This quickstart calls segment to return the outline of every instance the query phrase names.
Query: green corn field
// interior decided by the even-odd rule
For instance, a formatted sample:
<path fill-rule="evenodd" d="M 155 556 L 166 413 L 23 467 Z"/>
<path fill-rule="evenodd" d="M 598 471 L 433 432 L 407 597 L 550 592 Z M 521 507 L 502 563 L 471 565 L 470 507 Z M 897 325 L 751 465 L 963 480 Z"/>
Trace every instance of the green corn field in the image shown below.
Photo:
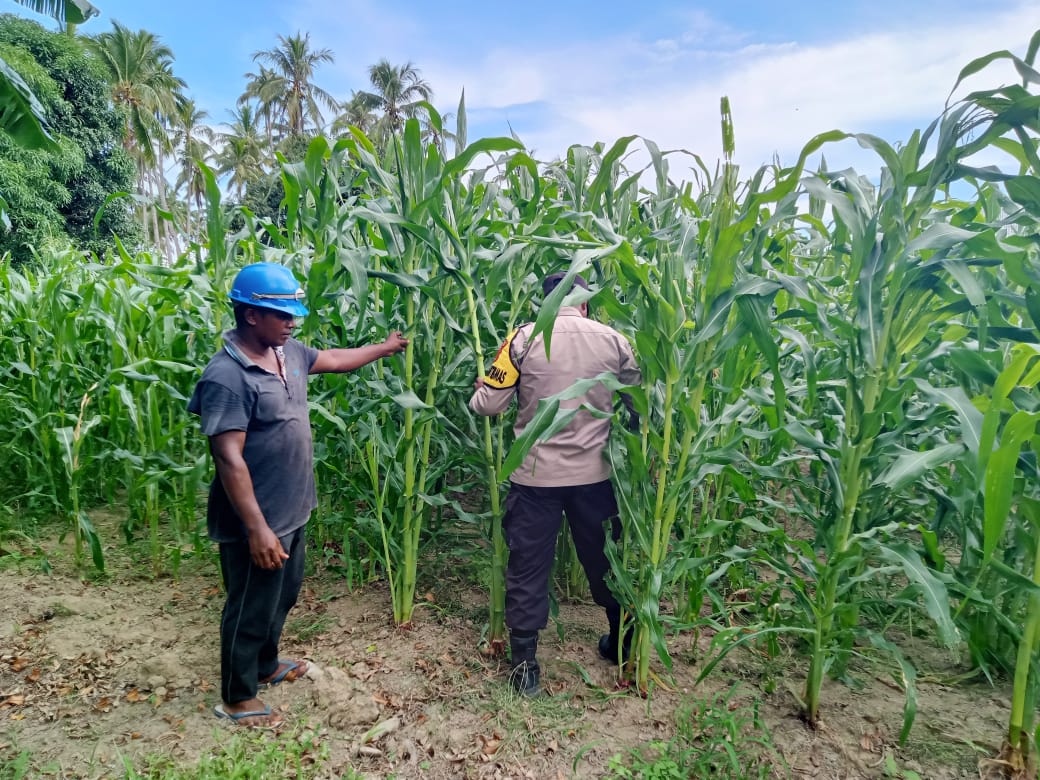
<path fill-rule="evenodd" d="M 0 262 L 0 427 L 6 476 L 0 483 L 0 557 L 45 535 L 61 535 L 84 577 L 104 570 L 111 545 L 140 542 L 152 577 L 176 576 L 186 557 L 206 557 L 205 490 L 213 472 L 205 442 L 185 408 L 193 386 L 231 318 L 225 295 L 237 268 L 256 261 L 282 262 L 301 280 L 309 310 L 296 337 L 319 348 L 366 343 L 399 329 L 411 340 L 406 353 L 356 372 L 314 379 L 310 391 L 320 505 L 309 526 L 315 557 L 350 590 L 385 581 L 387 621 L 422 634 L 418 603 L 444 561 L 468 561 L 487 603 L 481 651 L 492 657 L 504 654 L 504 542 L 501 523 L 508 476 L 535 442 L 563 426 L 576 412 L 560 404 L 588 387 L 583 383 L 544 403 L 523 437 L 513 441 L 511 419 L 471 416 L 466 400 L 506 334 L 526 320 L 549 332 L 566 288 L 541 300 L 540 278 L 550 272 L 580 273 L 591 282 L 590 313 L 629 337 L 644 375 L 641 387 L 628 389 L 641 419 L 638 430 L 626 430 L 620 404 L 609 450 L 620 504 L 623 538 L 608 545 L 612 586 L 634 638 L 633 656 L 619 672 L 619 691 L 650 698 L 688 658 L 673 657 L 668 642 L 678 636 L 708 637 L 708 653 L 697 659 L 699 680 L 718 674 L 731 654 L 749 651 L 764 664 L 788 653 L 804 681 L 791 693 L 808 728 L 819 728 L 836 705 L 825 680 L 849 680 L 858 659 L 868 656 L 892 671 L 904 702 L 898 742 L 912 744 L 918 731 L 914 655 L 889 629 L 896 620 L 913 620 L 931 644 L 961 654 L 989 681 L 1006 680 L 1014 690 L 997 760 L 1010 777 L 1035 777 L 1040 640 L 1040 77 L 1035 68 L 1040 32 L 1023 58 L 1003 51 L 966 65 L 961 77 L 985 75 L 996 61 L 1011 60 L 1022 82 L 975 92 L 899 142 L 833 130 L 808 140 L 796 165 L 740 171 L 731 159 L 740 135 L 723 98 L 720 126 L 726 157 L 715 169 L 633 135 L 609 145 L 572 146 L 562 160 L 541 161 L 513 137 L 467 141 L 465 103 L 449 121 L 427 106 L 439 140 L 431 141 L 415 117 L 379 142 L 356 128 L 337 140 L 317 136 L 296 161 L 280 160 L 281 219 L 272 220 L 228 203 L 215 172 L 200 163 L 200 233 L 172 264 L 114 241 L 105 255 L 45 250 L 29 263 Z M 874 154 L 877 173 L 809 168 L 809 160 L 848 139 Z M 577 562 L 564 538 L 554 579 L 557 594 L 583 588 Z M 115 505 L 127 507 L 120 538 L 102 538 L 91 513 Z M 976 164 L 981 152 L 1002 158 L 999 166 Z M 626 167 L 634 150 L 647 167 Z"/>

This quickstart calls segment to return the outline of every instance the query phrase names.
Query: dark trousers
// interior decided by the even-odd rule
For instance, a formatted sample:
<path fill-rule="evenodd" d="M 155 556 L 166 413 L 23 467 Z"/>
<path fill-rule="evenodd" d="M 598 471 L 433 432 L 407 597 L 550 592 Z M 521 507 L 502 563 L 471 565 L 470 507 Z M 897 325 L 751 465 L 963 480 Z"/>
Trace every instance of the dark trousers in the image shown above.
<path fill-rule="evenodd" d="M 605 526 L 609 524 L 614 541 L 620 537 L 620 525 L 616 500 L 611 482 L 607 481 L 593 484 L 561 487 L 535 487 L 512 483 L 506 501 L 503 530 L 509 553 L 506 575 L 506 623 L 512 631 L 527 632 L 540 630 L 547 625 L 549 610 L 548 589 L 562 515 L 566 515 L 578 557 L 587 576 L 594 601 L 605 608 L 617 607 L 617 601 L 604 581 L 610 565 L 605 553 Z"/>
<path fill-rule="evenodd" d="M 258 680 L 271 676 L 277 670 L 279 641 L 288 612 L 296 602 L 302 583 L 304 571 L 305 533 L 302 528 L 279 539 L 289 557 L 280 569 L 270 570 L 259 568 L 252 561 L 247 541 L 220 544 L 220 565 L 227 596 L 221 620 L 221 695 L 224 702 L 233 704 L 257 697 Z"/>

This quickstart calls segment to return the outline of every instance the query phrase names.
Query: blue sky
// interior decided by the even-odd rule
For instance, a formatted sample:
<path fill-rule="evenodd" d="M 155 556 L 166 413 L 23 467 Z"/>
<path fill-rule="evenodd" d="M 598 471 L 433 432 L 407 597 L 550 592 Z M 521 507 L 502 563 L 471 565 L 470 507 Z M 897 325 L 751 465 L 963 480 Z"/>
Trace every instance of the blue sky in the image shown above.
<path fill-rule="evenodd" d="M 778 158 L 791 163 L 811 136 L 830 129 L 875 133 L 894 143 L 938 116 L 960 69 L 973 58 L 1001 48 L 1022 55 L 1032 32 L 1040 28 L 1040 2 L 1012 0 L 869 0 L 683 2 L 679 0 L 525 2 L 399 2 L 380 0 L 94 0 L 103 13 L 81 31 L 100 32 L 114 21 L 155 32 L 176 54 L 176 70 L 215 124 L 225 120 L 245 84 L 243 73 L 257 69 L 251 54 L 275 45 L 277 35 L 310 32 L 314 46 L 331 48 L 337 61 L 320 69 L 316 81 L 341 99 L 366 86 L 366 67 L 380 59 L 415 63 L 435 88 L 435 106 L 452 113 L 465 89 L 470 138 L 515 132 L 543 161 L 560 156 L 571 143 L 612 142 L 621 135 L 641 134 L 665 149 L 687 149 L 712 165 L 720 154 L 719 98 L 729 96 L 735 121 L 738 163 L 749 169 Z M 831 168 L 870 166 L 866 153 L 849 141 L 824 150 Z M 978 88 L 1017 80 L 1007 65 L 968 83 Z"/>

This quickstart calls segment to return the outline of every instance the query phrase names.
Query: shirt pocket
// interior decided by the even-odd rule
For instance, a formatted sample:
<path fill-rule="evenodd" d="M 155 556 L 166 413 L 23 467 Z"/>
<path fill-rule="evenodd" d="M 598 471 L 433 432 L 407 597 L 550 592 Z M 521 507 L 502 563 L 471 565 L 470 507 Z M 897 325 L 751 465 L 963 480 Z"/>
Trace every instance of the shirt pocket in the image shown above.
<path fill-rule="evenodd" d="M 272 376 L 257 384 L 255 388 L 255 397 L 253 417 L 251 428 L 258 429 L 266 429 L 284 420 L 288 394 L 286 389 L 278 378 Z"/>
<path fill-rule="evenodd" d="M 308 381 L 308 373 L 300 367 L 292 365 L 292 362 L 287 361 L 286 370 L 287 390 L 287 397 L 294 401 L 302 403 L 305 401 Z"/>

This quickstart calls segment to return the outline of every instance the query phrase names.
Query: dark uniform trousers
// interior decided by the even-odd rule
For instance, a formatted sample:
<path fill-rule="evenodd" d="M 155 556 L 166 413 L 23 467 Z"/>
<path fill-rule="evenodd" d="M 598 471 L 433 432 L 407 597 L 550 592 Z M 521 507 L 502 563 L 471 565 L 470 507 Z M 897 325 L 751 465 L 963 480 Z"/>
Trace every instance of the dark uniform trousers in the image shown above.
<path fill-rule="evenodd" d="M 257 567 L 252 561 L 248 541 L 224 543 L 219 544 L 221 571 L 227 594 L 221 624 L 221 693 L 224 703 L 233 704 L 255 698 L 259 680 L 273 675 L 278 667 L 278 644 L 287 615 L 296 602 L 304 577 L 305 529 L 301 528 L 280 538 L 281 546 L 290 555 L 281 568 L 270 570 Z"/>
<path fill-rule="evenodd" d="M 612 538 L 617 542 L 621 532 L 616 499 L 611 482 L 607 481 L 578 486 L 538 487 L 512 483 L 506 500 L 503 530 L 509 553 L 506 577 L 506 623 L 513 632 L 535 632 L 547 626 L 549 610 L 548 588 L 555 555 L 555 548 L 562 515 L 566 515 L 578 557 L 587 576 L 594 602 L 606 608 L 617 607 L 617 602 L 604 580 L 610 567 L 605 552 L 605 526 L 609 523 Z"/>

